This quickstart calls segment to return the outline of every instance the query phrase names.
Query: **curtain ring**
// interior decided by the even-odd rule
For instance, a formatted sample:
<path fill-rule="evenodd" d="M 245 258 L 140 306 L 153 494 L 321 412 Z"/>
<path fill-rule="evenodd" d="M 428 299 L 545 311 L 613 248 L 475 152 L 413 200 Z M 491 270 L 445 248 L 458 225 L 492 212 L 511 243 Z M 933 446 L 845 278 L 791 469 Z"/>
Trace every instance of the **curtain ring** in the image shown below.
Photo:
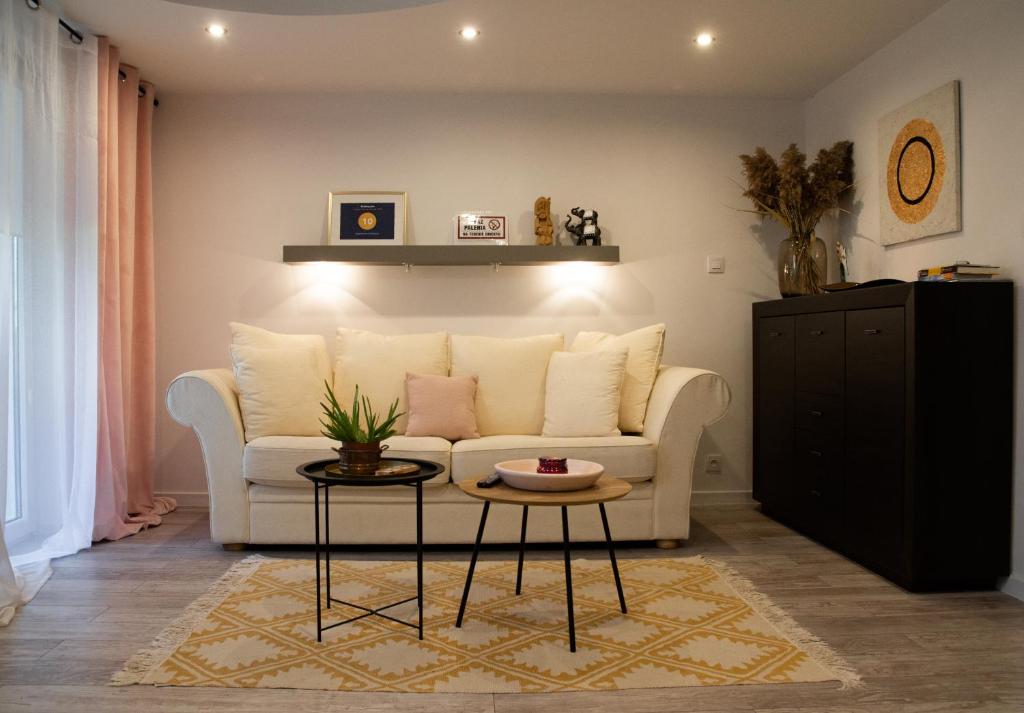
<path fill-rule="evenodd" d="M 26 4 L 30 9 L 34 11 L 39 10 L 40 6 L 40 2 L 37 0 L 26 0 Z"/>

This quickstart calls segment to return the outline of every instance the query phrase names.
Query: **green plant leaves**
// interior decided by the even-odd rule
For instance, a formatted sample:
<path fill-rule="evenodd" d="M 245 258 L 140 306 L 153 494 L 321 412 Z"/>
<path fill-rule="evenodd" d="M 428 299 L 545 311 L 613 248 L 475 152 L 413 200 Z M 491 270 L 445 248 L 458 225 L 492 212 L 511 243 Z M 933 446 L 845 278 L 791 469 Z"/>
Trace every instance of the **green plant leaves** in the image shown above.
<path fill-rule="evenodd" d="M 374 411 L 371 402 L 365 395 L 361 396 L 356 384 L 352 406 L 349 412 L 344 411 L 340 406 L 329 383 L 325 381 L 327 403 L 320 402 L 324 417 L 319 420 L 323 427 L 322 434 L 335 440 L 348 442 L 369 443 L 385 440 L 395 434 L 394 424 L 405 412 L 398 412 L 398 398 L 391 404 L 386 418 L 381 421 L 381 416 Z M 365 431 L 361 426 L 361 420 L 365 420 Z"/>

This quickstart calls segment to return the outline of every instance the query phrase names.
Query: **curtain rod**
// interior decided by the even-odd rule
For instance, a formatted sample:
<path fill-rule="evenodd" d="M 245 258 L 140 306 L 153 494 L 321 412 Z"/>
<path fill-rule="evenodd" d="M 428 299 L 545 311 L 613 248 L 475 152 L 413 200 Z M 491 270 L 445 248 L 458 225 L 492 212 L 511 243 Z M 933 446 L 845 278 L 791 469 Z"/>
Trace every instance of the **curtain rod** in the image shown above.
<path fill-rule="evenodd" d="M 76 44 L 81 44 L 84 39 L 83 35 L 75 29 L 62 18 L 58 18 L 58 23 L 60 27 L 68 32 L 73 43 Z M 40 4 L 39 0 L 26 0 L 26 5 L 33 11 L 40 9 Z M 147 93 L 145 88 L 140 85 L 138 89 L 138 95 L 140 98 L 145 97 Z M 118 74 L 121 81 L 125 81 L 128 77 L 124 71 L 119 69 Z M 154 107 L 159 107 L 159 100 L 154 97 Z"/>

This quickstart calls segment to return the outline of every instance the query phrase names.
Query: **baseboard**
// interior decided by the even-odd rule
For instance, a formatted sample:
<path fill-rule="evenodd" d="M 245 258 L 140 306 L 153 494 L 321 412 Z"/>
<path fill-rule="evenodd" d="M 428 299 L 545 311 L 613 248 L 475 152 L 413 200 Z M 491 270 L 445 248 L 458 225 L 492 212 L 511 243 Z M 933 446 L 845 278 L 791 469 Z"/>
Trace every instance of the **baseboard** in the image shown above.
<path fill-rule="evenodd" d="M 756 502 L 752 499 L 752 491 L 748 490 L 722 490 L 720 491 L 694 491 L 692 494 L 692 505 L 696 507 L 718 505 L 752 505 Z"/>
<path fill-rule="evenodd" d="M 209 499 L 206 491 L 167 491 L 158 493 L 155 495 L 169 497 L 174 499 L 179 507 L 194 507 L 209 508 Z"/>
<path fill-rule="evenodd" d="M 1024 575 L 1020 574 L 1014 574 L 999 583 L 999 588 L 1002 592 L 1020 600 L 1024 601 Z"/>

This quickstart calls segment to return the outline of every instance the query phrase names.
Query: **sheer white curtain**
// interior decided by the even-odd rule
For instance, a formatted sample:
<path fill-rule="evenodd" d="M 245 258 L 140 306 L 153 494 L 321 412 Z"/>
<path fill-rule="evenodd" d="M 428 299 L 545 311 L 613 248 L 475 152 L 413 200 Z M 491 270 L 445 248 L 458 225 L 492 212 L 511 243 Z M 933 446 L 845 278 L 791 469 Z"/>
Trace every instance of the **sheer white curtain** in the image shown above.
<path fill-rule="evenodd" d="M 70 554 L 90 545 L 95 494 L 97 371 L 97 61 L 95 37 L 76 45 L 58 25 L 58 18 L 44 8 L 32 11 L 23 0 L 0 0 L 0 398 L 0 566 L 0 625 L 8 622 L 18 604 L 29 600 L 49 575 L 49 559 Z"/>

